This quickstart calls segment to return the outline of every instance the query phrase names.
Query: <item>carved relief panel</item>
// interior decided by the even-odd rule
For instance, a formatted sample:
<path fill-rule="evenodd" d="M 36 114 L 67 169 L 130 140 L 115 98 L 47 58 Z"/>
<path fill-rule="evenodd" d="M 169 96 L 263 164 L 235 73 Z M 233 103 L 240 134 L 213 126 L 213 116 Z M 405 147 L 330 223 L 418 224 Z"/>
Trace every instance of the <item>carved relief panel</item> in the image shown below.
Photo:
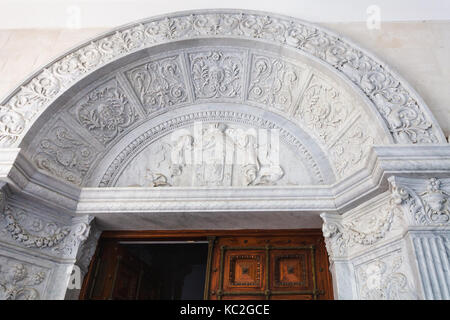
<path fill-rule="evenodd" d="M 406 270 L 407 266 L 401 250 L 398 250 L 370 260 L 356 266 L 355 267 L 356 276 L 359 294 L 359 298 L 365 300 L 398 300 L 417 299 L 417 293 L 414 292 L 409 281 L 410 273 Z"/>
<path fill-rule="evenodd" d="M 149 145 L 126 166 L 115 184 L 117 186 L 145 186 L 150 187 L 187 186 L 232 186 L 301 184 L 306 183 L 314 183 L 314 179 L 293 151 L 281 139 L 277 131 L 261 130 L 249 127 L 227 123 L 198 123 L 193 126 L 177 130 Z"/>
<path fill-rule="evenodd" d="M 304 81 L 303 76 L 306 70 L 280 59 L 255 54 L 252 55 L 250 83 L 249 85 L 248 100 L 260 103 L 270 108 L 287 114 L 292 106 L 297 100 Z"/>
<path fill-rule="evenodd" d="M 195 99 L 222 98 L 229 98 L 231 99 L 242 98 L 244 75 L 244 53 L 241 51 L 215 50 L 192 53 L 188 54 L 189 64 Z"/>
<path fill-rule="evenodd" d="M 188 100 L 188 95 L 183 75 L 182 66 L 179 55 L 169 57 L 151 61 L 140 66 L 134 68 L 126 72 L 126 76 L 130 82 L 138 98 L 143 106 L 149 114 L 160 109 L 184 103 Z"/>
<path fill-rule="evenodd" d="M 91 165 L 99 153 L 90 143 L 86 141 L 66 124 L 60 120 L 51 127 L 45 139 L 39 141 L 36 152 L 33 157 L 34 162 L 38 168 L 47 172 L 63 180 L 77 185 L 81 185 Z"/>
<path fill-rule="evenodd" d="M 36 300 L 44 298 L 42 295 L 45 289 L 51 270 L 30 263 L 17 260 L 13 258 L 0 255 L 0 300 Z"/>
<path fill-rule="evenodd" d="M 76 106 L 71 109 L 72 114 L 78 123 L 91 133 L 97 139 L 103 144 L 107 144 L 125 130 L 137 121 L 140 117 L 134 106 L 130 102 L 128 98 L 116 79 L 113 79 L 89 92 L 86 97 L 79 102 Z"/>

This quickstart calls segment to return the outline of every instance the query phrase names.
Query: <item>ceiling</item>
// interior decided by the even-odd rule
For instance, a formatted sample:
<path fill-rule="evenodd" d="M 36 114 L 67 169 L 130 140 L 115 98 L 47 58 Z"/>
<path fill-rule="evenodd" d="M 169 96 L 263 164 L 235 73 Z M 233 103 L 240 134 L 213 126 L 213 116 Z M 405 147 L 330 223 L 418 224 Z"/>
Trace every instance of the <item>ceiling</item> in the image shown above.
<path fill-rule="evenodd" d="M 375 18 L 379 16 L 381 21 L 441 20 L 450 20 L 450 1 L 438 0 L 335 0 L 277 0 L 275 6 L 273 0 L 229 0 L 225 1 L 211 0 L 112 0 L 0 0 L 0 29 L 45 28 L 93 28 L 114 27 L 144 18 L 177 11 L 214 8 L 238 8 L 265 11 L 287 15 L 315 22 L 346 22 L 365 21 L 369 18 Z"/>

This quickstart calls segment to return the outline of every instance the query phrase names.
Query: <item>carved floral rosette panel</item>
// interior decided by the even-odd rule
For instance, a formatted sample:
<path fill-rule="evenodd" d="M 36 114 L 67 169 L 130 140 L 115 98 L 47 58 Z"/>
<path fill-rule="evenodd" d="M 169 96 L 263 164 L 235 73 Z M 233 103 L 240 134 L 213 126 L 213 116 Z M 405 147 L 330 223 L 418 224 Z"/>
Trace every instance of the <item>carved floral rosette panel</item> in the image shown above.
<path fill-rule="evenodd" d="M 189 39 L 226 37 L 236 39 L 242 39 L 274 44 L 280 47 L 289 47 L 301 53 L 314 56 L 337 73 L 352 81 L 359 93 L 367 98 L 381 117 L 395 142 L 404 143 L 435 143 L 444 141 L 443 135 L 439 127 L 431 117 L 426 106 L 407 84 L 387 67 L 368 54 L 331 33 L 320 28 L 295 19 L 252 12 L 225 10 L 217 10 L 194 13 L 183 13 L 152 19 L 120 29 L 105 36 L 96 39 L 72 51 L 43 69 L 25 83 L 2 103 L 0 110 L 0 141 L 5 146 L 17 146 L 28 129 L 36 119 L 52 102 L 55 98 L 87 74 L 127 54 L 164 43 Z M 237 83 L 213 71 L 216 82 L 205 82 L 200 75 L 197 88 L 203 90 L 205 95 L 237 95 L 239 90 Z M 236 75 L 239 70 L 239 64 L 235 61 L 229 60 L 228 70 L 223 70 L 228 75 Z M 215 67 L 211 60 L 199 66 L 204 71 Z M 286 99 L 286 95 L 280 94 L 281 99 Z M 272 64 L 276 69 L 279 64 Z"/>
<path fill-rule="evenodd" d="M 47 284 L 51 270 L 31 263 L 25 262 L 6 256 L 0 255 L 0 300 L 36 300 L 44 298 L 42 295 L 47 285 Z"/>

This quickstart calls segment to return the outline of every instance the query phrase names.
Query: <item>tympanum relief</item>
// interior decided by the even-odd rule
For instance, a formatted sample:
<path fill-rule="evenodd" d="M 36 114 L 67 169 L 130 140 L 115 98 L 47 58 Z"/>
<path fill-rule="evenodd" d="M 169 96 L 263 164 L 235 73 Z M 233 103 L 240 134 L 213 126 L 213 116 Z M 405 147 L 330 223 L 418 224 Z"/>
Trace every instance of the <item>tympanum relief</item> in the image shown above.
<path fill-rule="evenodd" d="M 303 183 L 312 183 L 307 171 L 295 154 L 284 143 L 280 143 L 279 134 L 276 130 L 258 130 L 254 128 L 221 122 L 219 123 L 197 123 L 190 127 L 177 130 L 153 143 L 145 149 L 129 163 L 116 182 L 115 186 L 135 186 L 158 187 L 183 186 L 249 186 L 298 184 Z"/>
<path fill-rule="evenodd" d="M 76 185 L 84 185 L 84 181 L 90 181 L 91 169 L 105 154 L 125 136 L 151 119 L 171 112 L 174 121 L 179 107 L 189 107 L 195 104 L 227 103 L 231 106 L 238 104 L 267 111 L 262 118 L 267 121 L 273 121 L 272 112 L 294 123 L 307 133 L 329 158 L 336 178 L 342 178 L 355 172 L 364 165 L 372 145 L 377 143 L 379 139 L 372 124 L 366 121 L 369 117 L 357 107 L 357 101 L 343 87 L 319 70 L 314 70 L 302 62 L 281 57 L 269 52 L 252 49 L 244 50 L 238 47 L 200 47 L 183 51 L 175 50 L 153 57 L 142 59 L 114 74 L 91 85 L 92 89 L 83 91 L 68 104 L 68 110 L 49 123 L 43 131 L 32 144 L 35 153 L 32 157 L 39 168 Z M 237 185 L 252 185 L 256 182 L 242 183 Z M 305 145 L 309 151 L 317 147 Z M 173 179 L 168 175 L 167 184 Z M 334 177 L 327 180 L 333 181 Z"/>

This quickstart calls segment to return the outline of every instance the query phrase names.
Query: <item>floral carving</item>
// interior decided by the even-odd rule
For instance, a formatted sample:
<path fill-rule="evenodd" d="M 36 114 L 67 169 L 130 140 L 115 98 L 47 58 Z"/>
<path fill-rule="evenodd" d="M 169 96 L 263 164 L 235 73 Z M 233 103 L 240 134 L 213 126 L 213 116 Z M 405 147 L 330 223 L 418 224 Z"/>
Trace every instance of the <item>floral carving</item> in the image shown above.
<path fill-rule="evenodd" d="M 426 106 L 419 101 L 415 94 L 410 92 L 392 72 L 382 64 L 334 35 L 330 35 L 316 27 L 304 24 L 299 21 L 283 17 L 272 17 L 262 14 L 229 11 L 194 14 L 181 14 L 140 23 L 107 35 L 71 52 L 40 72 L 3 103 L 4 108 L 11 111 L 11 115 L 8 119 L 0 117 L 1 122 L 0 139 L 5 146 L 15 146 L 40 113 L 52 102 L 54 98 L 88 72 L 130 52 L 166 42 L 203 37 L 220 36 L 229 36 L 247 39 L 260 39 L 306 52 L 325 62 L 351 79 L 374 104 L 384 119 L 395 141 L 401 143 L 435 143 L 442 140 L 442 135 L 426 114 Z M 205 70 L 215 65 L 204 62 L 198 66 L 200 73 L 196 75 L 197 97 L 218 96 L 238 96 L 240 87 L 230 79 L 242 73 L 237 67 L 236 61 L 230 61 L 228 73 L 231 77 L 224 77 L 223 71 Z M 208 83 L 206 74 L 214 76 Z"/>
<path fill-rule="evenodd" d="M 10 259 L 2 258 L 0 261 L 0 300 L 36 300 L 41 298 L 40 295 L 41 284 L 43 284 L 46 278 L 47 274 L 44 270 L 18 261 Z"/>
<path fill-rule="evenodd" d="M 303 95 L 295 114 L 296 118 L 303 122 L 316 133 L 319 138 L 325 143 L 329 143 L 331 138 L 336 135 L 343 126 L 345 122 L 354 109 L 352 104 L 346 99 L 338 89 L 316 76 L 313 76 Z"/>
<path fill-rule="evenodd" d="M 400 300 L 414 298 L 409 288 L 407 277 L 401 270 L 403 260 L 400 253 L 396 253 L 393 255 L 377 259 L 357 267 L 357 280 L 359 284 L 359 291 L 360 299 L 369 300 Z"/>
<path fill-rule="evenodd" d="M 96 89 L 89 93 L 86 99 L 77 109 L 77 120 L 87 129 L 103 143 L 107 143 L 116 137 L 119 133 L 123 131 L 132 124 L 139 118 L 134 108 L 130 106 L 129 102 L 127 98 L 119 87 L 117 83 L 105 86 L 104 88 Z"/>
<path fill-rule="evenodd" d="M 279 59 L 262 56 L 253 56 L 250 85 L 249 90 L 248 99 L 254 101 L 266 104 L 271 107 L 284 112 L 288 112 L 290 108 L 299 94 L 301 70 L 294 66 Z"/>
<path fill-rule="evenodd" d="M 78 136 L 72 133 L 65 126 L 59 125 L 53 128 L 50 133 L 54 137 L 45 139 L 41 141 L 37 152 L 33 158 L 38 168 L 42 169 L 62 179 L 80 186 L 83 179 L 96 155 L 96 152 L 94 148 L 81 140 Z"/>
<path fill-rule="evenodd" d="M 148 113 L 170 106 L 179 104 L 187 101 L 187 94 L 182 73 L 182 68 L 178 56 L 175 56 L 151 62 L 133 69 L 127 72 L 127 76 L 131 83 L 142 104 L 146 109 Z"/>
<path fill-rule="evenodd" d="M 210 51 L 212 52 L 193 53 L 189 55 L 193 85 L 196 99 L 215 98 L 235 98 L 240 96 L 242 89 L 243 73 L 242 69 L 243 63 L 241 54 L 221 51 Z"/>

